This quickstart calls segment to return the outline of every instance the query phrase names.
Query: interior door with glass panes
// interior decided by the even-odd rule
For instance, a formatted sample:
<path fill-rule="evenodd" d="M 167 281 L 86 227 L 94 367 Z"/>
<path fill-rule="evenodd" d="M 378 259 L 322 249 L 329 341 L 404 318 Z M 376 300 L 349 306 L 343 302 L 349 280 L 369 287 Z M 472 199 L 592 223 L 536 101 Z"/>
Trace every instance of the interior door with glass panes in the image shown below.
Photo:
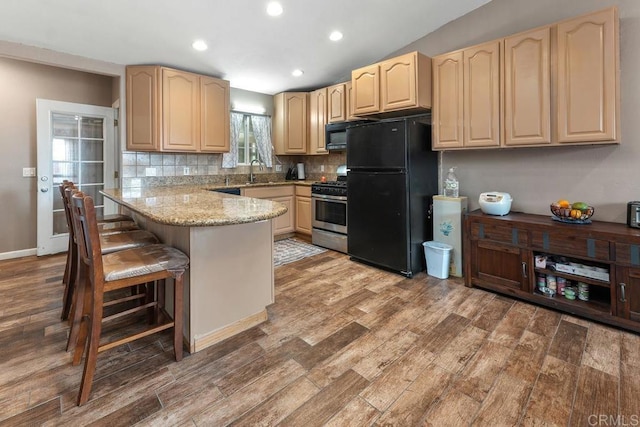
<path fill-rule="evenodd" d="M 38 183 L 37 212 L 37 256 L 67 251 L 68 243 L 68 230 L 59 185 L 65 180 L 71 181 L 84 193 L 93 197 L 98 217 L 116 212 L 116 205 L 103 197 L 99 191 L 106 187 L 111 188 L 115 187 L 115 156 L 116 150 L 114 136 L 114 108 L 37 99 L 37 175 Z"/>

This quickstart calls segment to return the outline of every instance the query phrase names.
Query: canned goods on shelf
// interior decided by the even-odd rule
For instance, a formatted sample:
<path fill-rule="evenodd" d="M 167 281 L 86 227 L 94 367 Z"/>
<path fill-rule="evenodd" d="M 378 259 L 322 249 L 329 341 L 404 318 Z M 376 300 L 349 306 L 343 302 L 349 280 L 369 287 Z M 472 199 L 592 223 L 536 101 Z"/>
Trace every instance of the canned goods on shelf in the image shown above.
<path fill-rule="evenodd" d="M 564 295 L 564 290 L 566 286 L 566 279 L 563 277 L 558 277 L 557 280 L 557 293 L 560 295 Z"/>
<path fill-rule="evenodd" d="M 580 300 L 587 301 L 589 300 L 589 285 L 583 282 L 579 282 L 578 285 L 578 297 Z"/>
<path fill-rule="evenodd" d="M 576 289 L 570 286 L 566 286 L 564 289 L 564 295 L 566 299 L 571 300 L 575 300 L 576 296 Z"/>
<path fill-rule="evenodd" d="M 546 287 L 556 291 L 557 287 L 557 283 L 556 276 L 552 275 L 547 275 L 546 280 Z"/>

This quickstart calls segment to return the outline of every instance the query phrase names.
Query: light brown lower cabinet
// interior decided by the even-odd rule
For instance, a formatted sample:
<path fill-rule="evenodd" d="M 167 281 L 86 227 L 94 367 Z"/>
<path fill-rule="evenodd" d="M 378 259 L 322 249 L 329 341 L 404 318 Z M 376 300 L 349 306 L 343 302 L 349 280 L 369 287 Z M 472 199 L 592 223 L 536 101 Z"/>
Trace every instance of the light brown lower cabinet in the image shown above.
<path fill-rule="evenodd" d="M 311 204 L 311 188 L 307 186 L 296 186 L 296 188 L 295 225 L 296 232 L 307 235 L 311 235 L 312 229 Z"/>
<path fill-rule="evenodd" d="M 273 219 L 273 224 L 274 236 L 295 232 L 295 194 L 294 185 L 283 185 L 285 186 L 262 187 L 242 188 L 242 195 L 246 197 L 250 197 L 262 199 L 266 199 L 282 203 L 288 208 L 286 213 Z"/>

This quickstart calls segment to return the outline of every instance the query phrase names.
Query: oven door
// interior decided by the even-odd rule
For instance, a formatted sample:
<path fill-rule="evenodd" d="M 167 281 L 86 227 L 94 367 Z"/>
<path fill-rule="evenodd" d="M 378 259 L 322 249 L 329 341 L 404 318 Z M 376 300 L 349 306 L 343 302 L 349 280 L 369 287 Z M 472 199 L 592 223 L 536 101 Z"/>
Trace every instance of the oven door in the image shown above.
<path fill-rule="evenodd" d="M 315 228 L 345 234 L 347 234 L 347 196 L 341 196 L 321 195 L 312 193 L 312 227 Z"/>

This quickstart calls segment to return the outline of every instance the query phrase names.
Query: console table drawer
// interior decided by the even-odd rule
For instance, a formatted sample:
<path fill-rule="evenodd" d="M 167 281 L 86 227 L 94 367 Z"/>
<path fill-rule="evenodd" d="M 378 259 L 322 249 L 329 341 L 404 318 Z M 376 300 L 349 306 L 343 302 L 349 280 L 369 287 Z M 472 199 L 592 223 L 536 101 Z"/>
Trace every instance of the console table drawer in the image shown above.
<path fill-rule="evenodd" d="M 610 250 L 609 241 L 583 237 L 578 236 L 574 234 L 566 234 L 553 232 L 539 231 L 531 231 L 531 245 L 534 249 L 538 249 L 547 252 L 569 256 L 575 256 L 604 261 L 609 261 L 610 257 Z"/>
<path fill-rule="evenodd" d="M 528 237 L 527 232 L 514 227 L 502 225 L 486 223 L 474 223 L 471 224 L 471 238 L 474 240 L 489 240 L 502 243 L 510 244 L 514 246 L 527 246 L 528 242 Z"/>

